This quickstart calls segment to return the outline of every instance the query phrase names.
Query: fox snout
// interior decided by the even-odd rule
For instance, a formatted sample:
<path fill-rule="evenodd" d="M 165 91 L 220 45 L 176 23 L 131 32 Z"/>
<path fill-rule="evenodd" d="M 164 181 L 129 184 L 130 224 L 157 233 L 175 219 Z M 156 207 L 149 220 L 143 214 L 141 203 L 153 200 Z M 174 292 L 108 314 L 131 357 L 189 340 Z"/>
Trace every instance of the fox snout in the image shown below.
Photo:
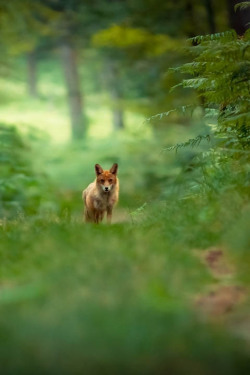
<path fill-rule="evenodd" d="M 110 179 L 106 180 L 105 179 L 101 179 L 101 181 L 99 181 L 99 183 L 101 187 L 104 192 L 110 192 L 113 186 L 114 181 Z"/>
<path fill-rule="evenodd" d="M 107 186 L 103 185 L 101 185 L 104 192 L 109 192 L 111 190 L 112 186 L 112 185 Z"/>

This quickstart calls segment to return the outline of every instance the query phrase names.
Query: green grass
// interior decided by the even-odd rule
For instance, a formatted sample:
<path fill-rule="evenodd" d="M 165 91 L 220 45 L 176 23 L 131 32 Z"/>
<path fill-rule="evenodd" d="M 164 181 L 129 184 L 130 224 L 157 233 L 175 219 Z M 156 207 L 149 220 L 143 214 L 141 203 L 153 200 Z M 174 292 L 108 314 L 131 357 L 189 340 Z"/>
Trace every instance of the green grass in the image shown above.
<path fill-rule="evenodd" d="M 3 223 L 0 233 L 1 246 L 0 259 L 1 290 L 0 295 L 1 361 L 8 375 L 18 370 L 18 374 L 46 373 L 50 374 L 73 373 L 111 373 L 138 374 L 165 373 L 170 370 L 177 374 L 195 373 L 200 374 L 247 374 L 247 354 L 244 341 L 230 333 L 230 319 L 219 325 L 206 320 L 195 306 L 195 297 L 206 292 L 208 287 L 215 283 L 240 283 L 235 279 L 217 280 L 209 274 L 208 269 L 201 263 L 194 250 L 200 247 L 200 251 L 214 244 L 222 244 L 222 235 L 226 236 L 235 225 L 236 217 L 223 218 L 220 212 L 214 213 L 205 225 L 203 215 L 208 203 L 199 201 L 170 204 L 165 207 L 148 208 L 144 214 L 143 220 L 135 216 L 136 223 L 125 223 L 110 225 L 85 225 L 79 221 L 66 218 L 24 219 Z"/>
<path fill-rule="evenodd" d="M 248 363 L 248 353 L 241 326 L 247 315 L 246 305 L 235 307 L 232 313 L 218 321 L 210 321 L 195 305 L 196 296 L 204 295 L 216 285 L 247 285 L 248 269 L 246 264 L 249 259 L 245 228 L 238 227 L 238 223 L 244 223 L 248 218 L 231 211 L 231 215 L 223 216 L 232 202 L 232 196 L 224 201 L 225 206 L 217 210 L 216 202 L 210 202 L 213 206 L 208 213 L 207 202 L 187 201 L 148 206 L 142 211 L 134 211 L 132 221 L 113 225 L 85 225 L 75 218 L 63 217 L 25 217 L 3 222 L 0 231 L 0 331 L 0 359 L 6 374 L 32 374 L 36 372 L 43 374 L 76 374 L 85 373 L 164 374 L 169 371 L 178 374 L 195 373 L 200 374 L 247 374 L 249 370 Z M 236 268 L 236 276 L 215 279 L 196 255 L 198 248 L 200 252 L 211 246 L 225 246 Z M 230 237 L 237 238 L 237 247 L 231 247 Z"/>

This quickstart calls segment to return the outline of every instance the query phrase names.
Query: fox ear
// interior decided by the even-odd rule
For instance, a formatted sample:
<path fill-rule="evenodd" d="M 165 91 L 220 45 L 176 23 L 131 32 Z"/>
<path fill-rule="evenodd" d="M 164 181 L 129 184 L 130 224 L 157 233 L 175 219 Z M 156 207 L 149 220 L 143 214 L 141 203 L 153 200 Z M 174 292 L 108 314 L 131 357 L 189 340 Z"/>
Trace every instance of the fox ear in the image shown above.
<path fill-rule="evenodd" d="M 109 172 L 115 175 L 117 174 L 118 166 L 117 162 L 116 164 L 115 162 L 112 167 L 111 167 L 109 171 L 111 171 Z"/>
<path fill-rule="evenodd" d="M 95 164 L 95 168 L 96 174 L 97 176 L 101 174 L 103 171 L 102 167 L 98 164 Z"/>

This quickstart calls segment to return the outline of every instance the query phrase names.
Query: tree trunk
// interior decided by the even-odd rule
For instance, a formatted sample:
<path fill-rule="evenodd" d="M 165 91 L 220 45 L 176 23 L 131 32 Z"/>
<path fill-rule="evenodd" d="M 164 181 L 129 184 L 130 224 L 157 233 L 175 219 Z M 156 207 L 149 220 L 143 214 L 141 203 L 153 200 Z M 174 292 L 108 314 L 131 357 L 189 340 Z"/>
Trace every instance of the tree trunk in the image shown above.
<path fill-rule="evenodd" d="M 117 108 L 113 110 L 113 126 L 114 130 L 124 129 L 123 110 L 122 112 L 122 110 Z"/>
<path fill-rule="evenodd" d="M 113 121 L 113 129 L 116 131 L 122 129 L 124 129 L 124 115 L 123 110 L 121 107 L 121 101 L 123 97 L 122 92 L 121 83 L 119 79 L 119 71 L 117 66 L 115 62 L 114 62 L 110 60 L 108 62 L 108 67 L 109 83 L 112 101 Z"/>
<path fill-rule="evenodd" d="M 237 33 L 239 35 L 243 35 L 248 28 L 248 24 L 250 21 L 250 10 L 249 8 L 242 10 L 238 9 L 235 13 L 234 6 L 239 3 L 243 1 L 239 0 L 227 0 L 228 5 L 229 23 L 230 27 L 234 29 Z"/>
<path fill-rule="evenodd" d="M 205 4 L 205 6 L 207 14 L 208 21 L 209 27 L 209 31 L 212 35 L 213 34 L 216 32 L 215 17 L 213 6 L 212 4 L 212 0 L 204 0 Z"/>
<path fill-rule="evenodd" d="M 28 53 L 27 54 L 27 86 L 28 94 L 29 96 L 37 98 L 38 97 L 37 84 L 37 58 L 36 51 L 32 51 Z"/>
<path fill-rule="evenodd" d="M 78 72 L 77 65 L 76 53 L 72 45 L 69 41 L 64 41 L 61 46 L 62 63 L 64 71 L 66 85 L 67 89 L 69 109 L 71 121 L 72 139 L 80 139 L 84 137 L 86 133 L 82 108 L 82 98 Z"/>
<path fill-rule="evenodd" d="M 189 0 L 187 1 L 186 2 L 186 11 L 187 19 L 189 20 L 188 25 L 187 32 L 187 36 L 190 38 L 195 37 L 193 36 L 197 35 L 196 28 L 195 30 L 196 24 L 194 14 L 194 7 L 192 1 L 193 0 Z"/>

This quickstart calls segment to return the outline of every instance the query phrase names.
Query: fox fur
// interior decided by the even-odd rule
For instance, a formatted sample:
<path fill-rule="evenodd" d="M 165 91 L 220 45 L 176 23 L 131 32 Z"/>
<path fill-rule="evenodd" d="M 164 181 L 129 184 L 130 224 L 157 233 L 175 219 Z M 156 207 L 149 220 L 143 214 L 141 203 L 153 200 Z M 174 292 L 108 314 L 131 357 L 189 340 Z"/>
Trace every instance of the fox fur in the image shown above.
<path fill-rule="evenodd" d="M 85 222 L 89 222 L 98 223 L 102 221 L 104 217 L 105 213 L 107 213 L 107 222 L 111 223 L 112 218 L 112 214 L 113 208 L 118 201 L 119 195 L 119 180 L 117 176 L 118 164 L 115 163 L 109 170 L 105 170 L 98 164 L 95 165 L 96 178 L 95 181 L 88 185 L 88 187 L 83 191 L 82 196 L 85 205 L 84 210 L 84 214 Z"/>

